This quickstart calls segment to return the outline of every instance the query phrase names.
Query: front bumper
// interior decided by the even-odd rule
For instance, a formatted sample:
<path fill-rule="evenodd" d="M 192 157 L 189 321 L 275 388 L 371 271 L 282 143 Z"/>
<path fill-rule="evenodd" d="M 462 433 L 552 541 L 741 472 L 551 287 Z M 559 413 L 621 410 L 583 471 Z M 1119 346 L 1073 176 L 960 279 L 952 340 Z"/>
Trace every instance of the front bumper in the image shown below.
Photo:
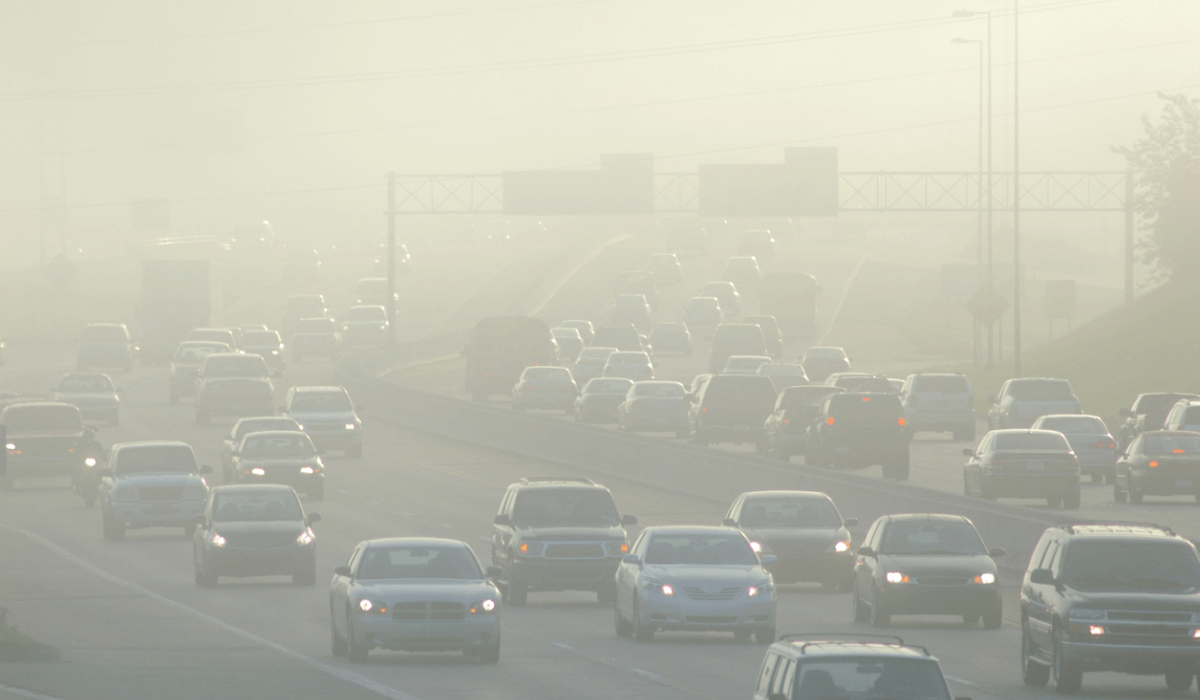
<path fill-rule="evenodd" d="M 776 602 L 773 594 L 762 594 L 761 599 L 741 597 L 731 601 L 697 601 L 689 599 L 685 593 L 680 592 L 673 596 L 654 594 L 640 596 L 638 602 L 643 625 L 656 629 L 682 631 L 740 631 L 774 627 L 776 618 Z"/>
<path fill-rule="evenodd" d="M 771 572 L 777 583 L 814 582 L 837 584 L 852 582 L 854 578 L 854 570 L 855 558 L 852 552 L 838 553 L 795 553 L 768 548 L 762 553 L 775 555 L 778 559 L 777 563 L 766 568 Z"/>
<path fill-rule="evenodd" d="M 1073 495 L 1080 487 L 1079 475 L 1073 472 L 1048 474 L 1034 473 L 1021 473 L 1001 474 L 988 472 L 981 475 L 981 484 L 985 492 L 997 497 L 1022 498 L 1039 498 Z"/>
<path fill-rule="evenodd" d="M 1001 593 L 997 584 L 931 585 L 910 583 L 906 584 L 887 584 L 881 594 L 884 608 L 891 614 L 933 614 L 966 615 L 982 614 L 1001 605 Z"/>
<path fill-rule="evenodd" d="M 621 557 L 610 557 L 587 559 L 552 559 L 541 557 L 519 558 L 512 562 L 512 571 L 509 575 L 535 591 L 562 591 L 571 590 L 598 591 L 612 585 Z"/>
<path fill-rule="evenodd" d="M 241 577 L 275 575 L 289 575 L 302 574 L 312 569 L 315 564 L 315 548 L 311 545 L 302 545 L 296 544 L 283 547 L 270 547 L 266 548 L 229 546 L 221 547 L 206 546 L 205 555 L 206 572 L 220 576 Z"/>
<path fill-rule="evenodd" d="M 1132 470 L 1130 474 L 1131 488 L 1142 494 L 1163 496 L 1200 494 L 1200 473 L 1169 470 L 1148 469 L 1146 470 Z"/>
<path fill-rule="evenodd" d="M 180 527 L 193 523 L 196 516 L 204 513 L 207 498 L 165 502 L 125 501 L 110 501 L 110 513 L 116 521 L 124 522 L 126 527 L 134 529 L 152 527 Z"/>
<path fill-rule="evenodd" d="M 1063 640 L 1062 648 L 1065 659 L 1080 666 L 1083 671 L 1113 671 L 1143 675 L 1155 675 L 1181 669 L 1191 669 L 1195 672 L 1200 666 L 1200 645 L 1139 644 L 1135 643 L 1097 643 Z"/>
<path fill-rule="evenodd" d="M 372 614 L 352 613 L 355 617 L 352 628 L 356 644 L 365 648 L 382 648 L 392 650 L 417 651 L 436 651 L 483 650 L 499 644 L 501 628 L 499 615 L 494 613 L 467 614 L 463 621 L 415 622 L 397 621 L 389 614 Z"/>

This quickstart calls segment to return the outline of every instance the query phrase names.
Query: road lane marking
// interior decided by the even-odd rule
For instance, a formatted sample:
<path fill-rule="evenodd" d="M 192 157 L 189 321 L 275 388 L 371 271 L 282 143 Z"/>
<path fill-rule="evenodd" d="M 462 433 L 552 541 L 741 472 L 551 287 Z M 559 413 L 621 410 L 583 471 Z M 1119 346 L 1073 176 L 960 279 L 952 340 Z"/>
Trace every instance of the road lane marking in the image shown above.
<path fill-rule="evenodd" d="M 976 683 L 963 679 L 952 676 L 946 675 L 945 678 L 950 681 L 958 684 L 970 687 L 977 687 Z"/>
<path fill-rule="evenodd" d="M 631 667 L 632 671 L 643 676 L 648 677 L 654 679 L 662 679 L 662 676 L 648 671 L 636 668 Z"/>
<path fill-rule="evenodd" d="M 561 642 L 552 642 L 551 645 L 567 650 L 573 650 L 573 647 Z"/>
<path fill-rule="evenodd" d="M 186 605 L 129 581 L 120 578 L 84 560 L 40 535 L 6 524 L 0 526 L 22 535 L 70 562 L 114 584 L 151 599 L 188 616 L 246 640 L 270 649 L 341 680 L 351 683 L 392 700 L 420 700 L 414 696 L 392 688 L 351 671 L 314 659 L 280 644 L 246 631 Z M 27 697 L 42 698 L 48 697 L 32 695 Z M 48 700 L 60 700 L 55 697 Z M 8 690 L 3 685 L 0 689 Z"/>
<path fill-rule="evenodd" d="M 35 700 L 62 700 L 56 697 L 45 695 L 6 685 L 0 684 L 0 692 L 7 693 Z"/>

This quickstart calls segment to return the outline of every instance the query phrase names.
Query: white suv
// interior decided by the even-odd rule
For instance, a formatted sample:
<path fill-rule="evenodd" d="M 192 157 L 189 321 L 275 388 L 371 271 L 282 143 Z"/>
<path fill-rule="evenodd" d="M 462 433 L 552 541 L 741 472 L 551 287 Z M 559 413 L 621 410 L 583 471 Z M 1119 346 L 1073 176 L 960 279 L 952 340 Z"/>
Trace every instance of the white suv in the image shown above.
<path fill-rule="evenodd" d="M 974 441 L 976 432 L 976 416 L 974 406 L 974 391 L 968 379 L 963 374 L 945 374 L 920 373 L 908 376 L 900 393 L 904 408 L 906 422 L 911 434 L 922 431 L 941 432 L 952 432 L 956 441 Z"/>

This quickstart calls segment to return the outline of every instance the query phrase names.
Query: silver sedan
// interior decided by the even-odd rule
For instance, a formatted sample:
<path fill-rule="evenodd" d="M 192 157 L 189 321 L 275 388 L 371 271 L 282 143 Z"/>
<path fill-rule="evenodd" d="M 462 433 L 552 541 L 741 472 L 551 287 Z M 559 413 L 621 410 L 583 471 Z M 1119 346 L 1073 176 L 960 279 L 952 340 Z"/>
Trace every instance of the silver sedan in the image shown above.
<path fill-rule="evenodd" d="M 470 548 L 461 541 L 436 538 L 392 538 L 364 541 L 355 548 L 346 565 L 336 567 L 330 590 L 332 654 L 349 657 L 350 662 L 366 663 L 370 649 L 421 651 L 461 651 L 464 655 L 477 657 L 486 664 L 499 661 L 501 637 L 500 592 L 492 580 L 500 574 L 495 566 L 484 570 Z"/>
<path fill-rule="evenodd" d="M 776 563 L 776 557 L 769 555 L 759 558 L 744 535 L 734 528 L 693 526 L 663 526 L 644 529 L 619 566 L 616 576 L 615 628 L 618 636 L 632 636 L 639 641 L 651 641 L 656 630 L 730 631 L 740 640 L 753 634 L 759 643 L 766 644 L 774 641 L 776 626 L 776 600 L 772 576 L 764 567 Z"/>

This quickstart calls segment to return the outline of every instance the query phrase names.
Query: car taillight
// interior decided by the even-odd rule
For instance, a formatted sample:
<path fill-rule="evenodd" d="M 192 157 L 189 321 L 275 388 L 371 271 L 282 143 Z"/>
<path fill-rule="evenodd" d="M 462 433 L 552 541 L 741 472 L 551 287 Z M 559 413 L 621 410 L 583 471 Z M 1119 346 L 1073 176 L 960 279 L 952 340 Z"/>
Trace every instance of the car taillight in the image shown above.
<path fill-rule="evenodd" d="M 1148 465 L 1149 467 L 1154 468 L 1159 466 L 1159 465 L 1158 461 L 1150 461 Z"/>
<path fill-rule="evenodd" d="M 906 425 L 906 420 L 903 416 L 898 419 L 898 425 L 902 427 Z"/>
<path fill-rule="evenodd" d="M 826 420 L 826 424 L 829 425 L 834 425 L 835 421 L 834 417 L 828 417 Z"/>
<path fill-rule="evenodd" d="M 785 417 L 782 421 L 783 424 L 788 424 L 790 423 L 790 419 L 786 418 Z"/>

